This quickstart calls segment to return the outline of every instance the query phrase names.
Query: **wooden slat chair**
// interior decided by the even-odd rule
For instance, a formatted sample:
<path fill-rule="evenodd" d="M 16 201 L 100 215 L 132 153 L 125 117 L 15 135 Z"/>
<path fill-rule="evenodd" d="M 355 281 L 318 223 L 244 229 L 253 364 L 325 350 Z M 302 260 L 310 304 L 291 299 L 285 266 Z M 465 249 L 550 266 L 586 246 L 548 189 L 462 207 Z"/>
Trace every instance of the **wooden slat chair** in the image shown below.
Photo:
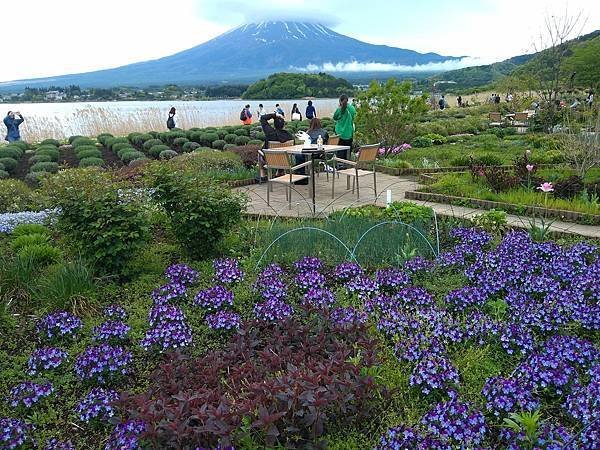
<path fill-rule="evenodd" d="M 268 149 L 275 149 L 293 146 L 295 144 L 294 140 L 290 140 L 285 142 L 273 141 L 268 141 Z M 262 173 L 262 169 L 264 169 L 265 162 L 264 155 L 264 148 L 258 151 L 259 171 L 259 184 L 261 184 Z"/>
<path fill-rule="evenodd" d="M 363 176 L 373 175 L 375 197 L 377 196 L 376 179 L 376 170 L 375 165 L 380 143 L 362 146 L 361 145 L 357 160 L 353 161 L 343 159 L 336 156 L 331 160 L 333 163 L 332 192 L 332 198 L 334 198 L 335 192 L 335 174 L 346 175 L 347 177 L 347 189 L 350 189 L 350 177 L 353 177 L 352 192 L 353 194 L 356 185 L 357 199 L 360 195 L 359 190 L 359 178 Z M 351 167 L 349 168 L 338 171 L 336 166 L 338 162 Z M 359 164 L 363 166 L 366 165 L 370 165 L 372 170 L 366 170 L 357 168 Z"/>
<path fill-rule="evenodd" d="M 491 127 L 499 127 L 503 125 L 502 121 L 502 117 L 500 112 L 490 112 L 489 115 L 489 121 L 488 125 Z"/>
<path fill-rule="evenodd" d="M 263 151 L 265 162 L 265 168 L 267 172 L 267 204 L 270 205 L 270 193 L 273 189 L 273 183 L 285 184 L 286 188 L 286 200 L 288 200 L 289 208 L 291 208 L 292 191 L 291 186 L 302 180 L 309 179 L 310 175 L 294 174 L 294 171 L 311 165 L 311 160 L 295 166 L 291 166 L 290 159 L 290 155 L 284 150 L 278 150 L 264 149 Z M 284 170 L 283 175 L 273 177 L 272 170 Z"/>

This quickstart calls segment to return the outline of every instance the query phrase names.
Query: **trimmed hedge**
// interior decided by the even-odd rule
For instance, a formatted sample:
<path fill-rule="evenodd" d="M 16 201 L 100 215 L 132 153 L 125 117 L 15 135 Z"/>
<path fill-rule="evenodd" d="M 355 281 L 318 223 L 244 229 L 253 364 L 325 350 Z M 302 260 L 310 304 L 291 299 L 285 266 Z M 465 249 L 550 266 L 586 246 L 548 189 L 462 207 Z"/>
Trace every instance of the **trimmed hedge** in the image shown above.
<path fill-rule="evenodd" d="M 95 146 L 95 142 L 89 138 L 83 137 L 75 139 L 71 143 L 75 149 L 76 148 L 82 146 Z"/>
<path fill-rule="evenodd" d="M 20 149 L 13 147 L 12 148 L 8 147 L 3 147 L 5 148 L 0 148 L 0 158 L 11 158 L 17 160 L 21 157 L 23 153 Z"/>
<path fill-rule="evenodd" d="M 227 143 L 225 140 L 218 139 L 220 140 L 213 141 L 211 146 L 212 148 L 222 150 L 223 148 Z"/>
<path fill-rule="evenodd" d="M 178 154 L 178 153 L 172 150 L 164 150 L 159 154 L 159 158 L 162 160 L 166 160 L 171 159 L 179 155 Z"/>
<path fill-rule="evenodd" d="M 92 166 L 97 167 L 101 167 L 104 163 L 103 159 L 96 157 L 85 157 L 87 158 L 82 158 L 79 163 L 79 167 L 90 167 Z"/>
<path fill-rule="evenodd" d="M 42 154 L 37 154 L 33 156 L 28 160 L 28 161 L 30 165 L 37 164 L 35 163 L 42 162 L 51 162 L 52 158 L 48 155 Z"/>
<path fill-rule="evenodd" d="M 235 134 L 228 134 L 224 136 L 224 140 L 229 144 L 234 144 L 236 139 L 239 136 Z"/>
<path fill-rule="evenodd" d="M 77 135 L 73 136 L 70 136 L 68 139 L 69 144 L 71 144 L 72 145 L 75 140 L 79 138 L 85 138 L 85 136 Z"/>
<path fill-rule="evenodd" d="M 4 165 L 4 170 L 10 173 L 14 172 L 14 171 L 17 167 L 18 163 L 15 159 L 11 158 L 0 158 L 0 164 Z"/>
<path fill-rule="evenodd" d="M 235 148 L 237 146 L 233 143 L 228 143 L 224 146 L 223 150 L 226 150 L 224 151 L 231 149 L 231 148 Z"/>
<path fill-rule="evenodd" d="M 174 138 L 172 145 L 178 148 L 182 148 L 185 143 L 190 142 L 188 141 L 190 140 L 185 137 L 179 137 L 175 139 Z"/>
<path fill-rule="evenodd" d="M 102 152 L 96 149 L 88 149 L 83 151 L 77 152 L 77 157 L 81 160 L 89 158 L 95 158 L 102 159 Z"/>
<path fill-rule="evenodd" d="M 139 151 L 135 150 L 131 151 L 130 151 L 122 153 L 120 157 L 121 159 L 124 163 L 128 163 L 134 160 L 142 158 L 145 158 L 145 154 Z"/>
<path fill-rule="evenodd" d="M 41 149 L 36 151 L 36 155 L 47 155 L 51 157 L 52 161 L 58 161 L 59 157 L 59 150 L 55 149 L 47 148 L 43 148 Z"/>
<path fill-rule="evenodd" d="M 112 150 L 112 146 L 118 143 L 129 143 L 129 141 L 124 137 L 114 137 L 106 140 L 106 147 Z"/>
<path fill-rule="evenodd" d="M 25 182 L 33 186 L 38 186 L 40 183 L 41 179 L 49 175 L 51 173 L 43 171 L 39 171 L 41 172 L 29 172 L 29 173 L 25 175 Z"/>
<path fill-rule="evenodd" d="M 30 168 L 30 172 L 42 172 L 57 173 L 59 168 L 58 164 L 55 162 L 39 162 L 35 164 Z"/>
<path fill-rule="evenodd" d="M 249 129 L 246 127 L 242 128 L 239 128 L 234 131 L 234 135 L 235 134 L 238 136 L 249 136 Z"/>
<path fill-rule="evenodd" d="M 24 141 L 20 140 L 21 141 L 16 141 L 9 144 L 11 146 L 17 147 L 21 149 L 22 151 L 26 151 L 29 147 L 29 144 Z"/>
<path fill-rule="evenodd" d="M 150 150 L 153 147 L 159 145 L 164 145 L 162 141 L 159 139 L 151 139 L 143 143 L 143 149 L 146 151 Z"/>
<path fill-rule="evenodd" d="M 235 144 L 239 146 L 240 145 L 246 145 L 250 140 L 250 138 L 246 136 L 238 136 L 235 140 Z"/>
<path fill-rule="evenodd" d="M 246 143 L 248 144 L 246 145 L 257 145 L 261 146 L 265 143 L 264 142 L 263 140 L 256 139 L 252 139 Z"/>
<path fill-rule="evenodd" d="M 122 148 L 118 151 L 116 153 L 119 158 L 122 158 L 122 155 L 128 152 L 136 151 L 137 152 L 138 150 L 131 146 L 127 147 Z"/>
<path fill-rule="evenodd" d="M 160 145 L 155 145 L 150 148 L 147 153 L 150 156 L 157 158 L 159 157 L 160 153 L 166 150 L 170 150 L 169 146 L 162 144 L 158 144 Z"/>
<path fill-rule="evenodd" d="M 182 151 L 186 153 L 189 153 L 194 151 L 201 146 L 196 142 L 190 142 L 192 141 L 185 143 L 182 148 Z"/>
<path fill-rule="evenodd" d="M 106 148 L 108 139 L 113 138 L 115 137 L 112 134 L 108 133 L 103 133 L 99 135 L 96 138 L 98 142 L 99 142 L 104 146 L 105 146 Z"/>
<path fill-rule="evenodd" d="M 145 142 L 154 139 L 154 138 L 151 134 L 147 133 L 134 133 L 136 134 L 129 139 L 130 143 L 137 147 L 141 148 Z"/>
<path fill-rule="evenodd" d="M 128 142 L 127 143 L 121 142 L 119 143 L 117 143 L 112 146 L 112 150 L 113 152 L 118 154 L 121 149 L 126 148 L 132 148 L 132 144 Z"/>
<path fill-rule="evenodd" d="M 10 174 L 4 170 L 0 170 L 0 179 L 4 179 L 9 178 Z"/>
<path fill-rule="evenodd" d="M 45 139 L 39 144 L 44 145 L 52 145 L 57 147 L 60 145 L 60 141 L 59 141 L 56 139 Z"/>

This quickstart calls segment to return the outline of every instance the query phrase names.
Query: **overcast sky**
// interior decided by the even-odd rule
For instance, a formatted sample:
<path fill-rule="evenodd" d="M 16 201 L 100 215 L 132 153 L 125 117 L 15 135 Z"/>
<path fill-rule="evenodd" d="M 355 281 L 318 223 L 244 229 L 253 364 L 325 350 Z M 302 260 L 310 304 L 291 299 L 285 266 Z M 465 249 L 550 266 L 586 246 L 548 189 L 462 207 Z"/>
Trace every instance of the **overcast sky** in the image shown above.
<path fill-rule="evenodd" d="M 37 0 L 13 1 L 3 0 L 0 5 L 0 29 L 4 39 L 0 81 L 74 73 L 112 67 L 165 56 L 197 45 L 243 23 L 267 20 L 302 20 L 322 23 L 341 33 L 370 43 L 385 44 L 425 52 L 434 52 L 446 55 L 476 57 L 482 62 L 496 61 L 531 51 L 534 39 L 542 31 L 544 16 L 548 14 L 564 15 L 565 9 L 572 15 L 582 11 L 587 21 L 580 30 L 584 33 L 600 28 L 600 1 L 593 0 L 425 0 L 157 0 Z"/>

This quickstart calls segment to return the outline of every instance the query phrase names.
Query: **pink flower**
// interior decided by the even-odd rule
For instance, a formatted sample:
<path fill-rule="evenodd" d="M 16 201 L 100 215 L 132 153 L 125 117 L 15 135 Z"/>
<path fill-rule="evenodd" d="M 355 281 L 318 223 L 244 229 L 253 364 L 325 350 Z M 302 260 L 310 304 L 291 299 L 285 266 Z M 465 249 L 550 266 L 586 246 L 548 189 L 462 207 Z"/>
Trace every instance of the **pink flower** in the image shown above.
<path fill-rule="evenodd" d="M 528 172 L 532 172 L 534 168 L 534 165 L 530 164 L 528 164 L 527 163 L 526 168 Z"/>
<path fill-rule="evenodd" d="M 552 183 L 548 182 L 545 182 L 536 188 L 539 189 L 543 192 L 546 193 L 554 191 L 554 189 Z"/>

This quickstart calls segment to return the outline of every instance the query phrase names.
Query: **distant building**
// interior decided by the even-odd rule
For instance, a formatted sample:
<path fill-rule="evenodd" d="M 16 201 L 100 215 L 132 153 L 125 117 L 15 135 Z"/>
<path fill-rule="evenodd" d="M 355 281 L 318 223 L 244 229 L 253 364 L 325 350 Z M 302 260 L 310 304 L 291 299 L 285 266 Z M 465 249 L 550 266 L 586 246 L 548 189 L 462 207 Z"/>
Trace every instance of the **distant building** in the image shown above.
<path fill-rule="evenodd" d="M 45 99 L 48 100 L 60 100 L 64 99 L 65 95 L 63 92 L 54 90 L 52 91 L 47 91 L 45 95 Z"/>

